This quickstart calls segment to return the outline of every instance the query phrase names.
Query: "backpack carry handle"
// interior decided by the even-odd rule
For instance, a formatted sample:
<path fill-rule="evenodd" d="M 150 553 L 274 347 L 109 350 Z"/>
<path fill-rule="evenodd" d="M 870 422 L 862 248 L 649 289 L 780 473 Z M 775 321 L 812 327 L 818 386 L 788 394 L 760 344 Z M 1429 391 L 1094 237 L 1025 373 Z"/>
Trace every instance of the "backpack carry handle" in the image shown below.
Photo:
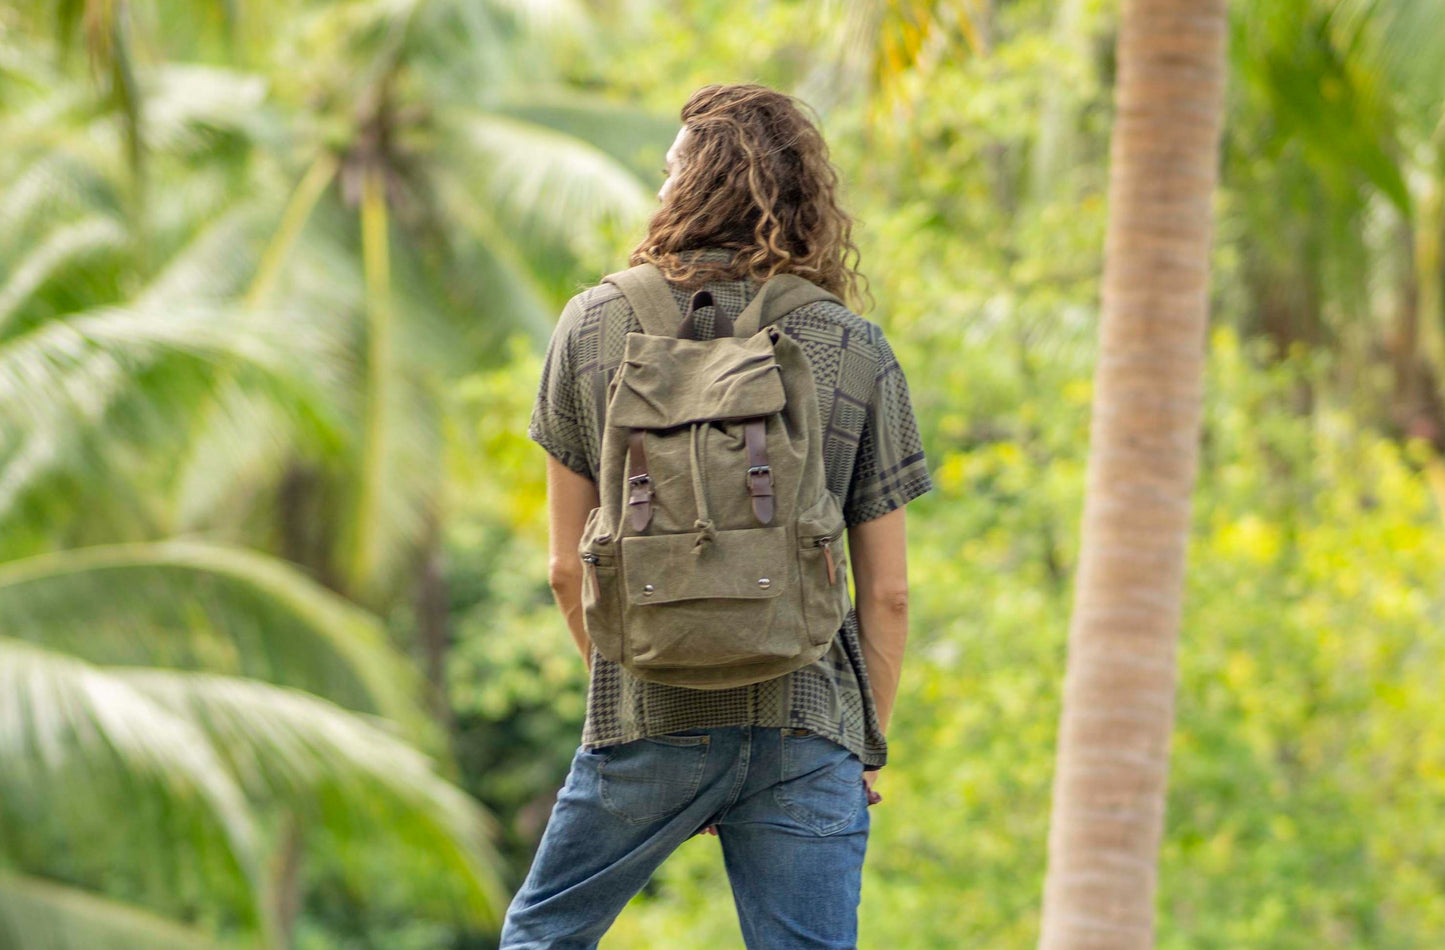
<path fill-rule="evenodd" d="M 679 339 L 696 340 L 696 315 L 698 311 L 707 307 L 714 307 L 714 337 L 730 337 L 734 335 L 734 324 L 722 309 L 716 305 L 711 293 L 706 290 L 698 290 L 691 299 L 687 313 L 682 321 L 677 334 Z"/>

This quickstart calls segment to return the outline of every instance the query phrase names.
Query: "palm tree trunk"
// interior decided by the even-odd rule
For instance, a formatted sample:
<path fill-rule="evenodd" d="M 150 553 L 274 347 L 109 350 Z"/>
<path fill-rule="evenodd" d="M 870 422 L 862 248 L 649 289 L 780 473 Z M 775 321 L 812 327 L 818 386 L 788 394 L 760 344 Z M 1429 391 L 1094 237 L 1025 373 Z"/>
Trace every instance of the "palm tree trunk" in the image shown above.
<path fill-rule="evenodd" d="M 1162 833 L 1185 556 L 1197 464 L 1215 183 L 1225 76 L 1226 0 L 1124 0 L 1120 32 L 1101 319 L 1085 505 L 1061 719 L 1040 948 L 1131 950 L 1153 946 L 1158 844 Z"/>
<path fill-rule="evenodd" d="M 1433 163 L 1425 183 L 1416 193 L 1416 219 L 1412 247 L 1414 254 L 1414 340 L 1438 382 L 1445 382 L 1445 251 L 1441 251 L 1445 243 L 1445 159 Z M 1424 405 L 1416 407 L 1416 412 L 1423 416 Z"/>
<path fill-rule="evenodd" d="M 303 899 L 301 876 L 301 867 L 304 854 L 304 829 L 299 816 L 288 809 L 282 816 L 277 848 L 273 858 L 267 882 L 269 907 L 267 950 L 290 950 L 294 945 L 296 924 L 299 918 Z"/>
<path fill-rule="evenodd" d="M 1387 345 L 1393 369 L 1394 389 L 1390 413 L 1391 419 L 1402 431 L 1407 429 L 1420 404 L 1422 382 L 1419 346 L 1419 298 L 1416 276 L 1414 237 L 1410 221 L 1402 216 L 1393 231 L 1394 247 L 1408 263 L 1401 271 L 1397 293 L 1395 323 Z"/>
<path fill-rule="evenodd" d="M 430 686 L 430 699 L 436 719 L 451 740 L 455 741 L 456 725 L 450 702 L 446 673 L 446 664 L 451 644 L 449 587 L 444 566 L 444 554 L 440 513 L 434 510 L 428 514 L 426 533 L 420 550 L 415 605 L 419 638 L 425 661 L 426 676 Z"/>

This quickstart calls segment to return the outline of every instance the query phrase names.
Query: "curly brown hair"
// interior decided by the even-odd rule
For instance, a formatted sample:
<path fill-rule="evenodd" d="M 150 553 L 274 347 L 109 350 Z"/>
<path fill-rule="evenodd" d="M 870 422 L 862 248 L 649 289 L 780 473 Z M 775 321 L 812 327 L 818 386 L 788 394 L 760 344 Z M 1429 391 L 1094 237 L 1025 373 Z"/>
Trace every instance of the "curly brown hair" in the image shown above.
<path fill-rule="evenodd" d="M 829 161 L 826 142 L 797 99 L 758 84 L 720 84 L 703 87 L 692 95 L 679 114 L 688 132 L 679 150 L 671 190 L 650 220 L 648 234 L 631 254 L 631 264 L 653 263 L 670 279 L 693 287 L 709 280 L 752 278 L 761 281 L 786 271 L 814 282 L 854 306 L 862 306 L 868 283 L 857 268 L 859 253 L 851 237 L 852 219 L 837 204 L 838 175 Z M 733 250 L 732 260 L 707 259 L 694 253 L 707 247 Z"/>

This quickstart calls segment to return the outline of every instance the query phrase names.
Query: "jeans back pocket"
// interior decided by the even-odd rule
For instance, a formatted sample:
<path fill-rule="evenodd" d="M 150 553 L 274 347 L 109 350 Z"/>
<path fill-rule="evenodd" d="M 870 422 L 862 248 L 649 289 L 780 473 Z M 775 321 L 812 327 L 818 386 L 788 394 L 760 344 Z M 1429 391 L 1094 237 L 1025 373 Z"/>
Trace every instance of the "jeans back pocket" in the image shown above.
<path fill-rule="evenodd" d="M 834 834 L 851 825 L 866 801 L 866 787 L 862 779 L 863 763 L 857 755 L 832 739 L 817 733 L 785 729 L 781 735 L 781 778 L 773 790 L 775 799 L 780 808 L 804 827 L 821 836 Z"/>
<path fill-rule="evenodd" d="M 656 821 L 679 812 L 695 798 L 700 785 L 710 746 L 711 736 L 699 732 L 695 734 L 678 733 L 647 737 L 615 746 L 599 767 L 600 798 L 605 809 L 620 819 L 635 824 Z"/>

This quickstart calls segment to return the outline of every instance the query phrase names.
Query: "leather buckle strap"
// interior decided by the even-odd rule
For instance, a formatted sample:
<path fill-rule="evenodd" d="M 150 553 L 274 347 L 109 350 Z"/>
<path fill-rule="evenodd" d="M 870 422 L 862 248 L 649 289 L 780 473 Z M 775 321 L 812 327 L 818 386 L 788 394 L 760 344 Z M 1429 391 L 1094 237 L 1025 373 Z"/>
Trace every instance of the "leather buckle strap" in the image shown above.
<path fill-rule="evenodd" d="M 746 421 L 744 431 L 749 467 L 747 471 L 747 482 L 753 510 L 759 522 L 763 524 L 769 524 L 774 516 L 773 479 L 766 452 L 766 418 L 756 418 Z"/>
<path fill-rule="evenodd" d="M 630 522 L 634 531 L 641 532 L 646 528 L 651 519 L 653 490 L 650 477 L 647 471 L 648 466 L 643 440 L 643 430 L 633 428 L 629 430 L 628 441 L 629 474 L 628 483 L 630 491 L 628 501 Z"/>

